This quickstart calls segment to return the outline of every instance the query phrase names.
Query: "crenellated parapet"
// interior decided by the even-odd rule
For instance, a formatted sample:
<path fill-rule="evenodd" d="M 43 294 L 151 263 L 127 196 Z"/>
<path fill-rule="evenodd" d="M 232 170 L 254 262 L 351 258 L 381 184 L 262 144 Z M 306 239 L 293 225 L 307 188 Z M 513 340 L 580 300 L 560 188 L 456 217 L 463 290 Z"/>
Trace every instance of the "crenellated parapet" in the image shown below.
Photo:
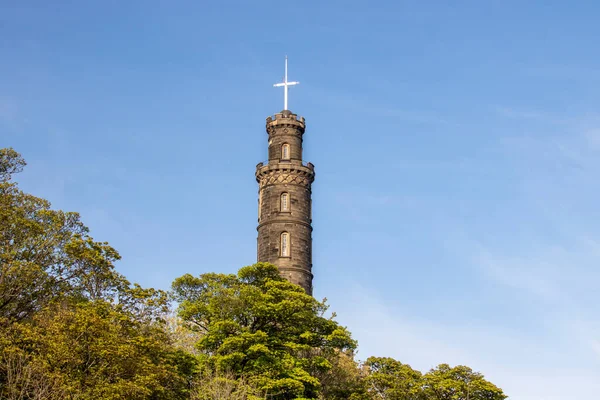
<path fill-rule="evenodd" d="M 280 132 L 286 134 L 297 134 L 302 135 L 305 131 L 306 126 L 304 117 L 299 117 L 288 110 L 284 110 L 281 112 L 276 114 L 272 117 L 268 117 L 266 120 L 266 132 L 270 135 Z"/>

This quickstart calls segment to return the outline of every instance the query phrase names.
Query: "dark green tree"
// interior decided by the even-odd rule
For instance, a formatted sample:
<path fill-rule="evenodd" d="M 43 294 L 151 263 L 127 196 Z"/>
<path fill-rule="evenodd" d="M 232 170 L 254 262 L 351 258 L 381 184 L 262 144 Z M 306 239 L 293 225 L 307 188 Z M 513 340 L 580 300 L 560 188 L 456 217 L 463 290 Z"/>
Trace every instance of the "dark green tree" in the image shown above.
<path fill-rule="evenodd" d="M 324 316 L 328 307 L 305 293 L 303 289 L 281 278 L 276 267 L 270 264 L 260 263 L 240 269 L 237 275 L 207 273 L 198 277 L 184 275 L 173 282 L 174 297 L 179 303 L 179 316 L 191 324 L 203 335 L 197 344 L 200 355 L 201 363 L 217 371 L 224 371 L 246 379 L 271 399 L 317 398 L 320 390 L 320 383 L 316 376 L 332 367 L 330 360 L 337 352 L 355 348 L 356 344 L 346 329 L 330 318 Z"/>

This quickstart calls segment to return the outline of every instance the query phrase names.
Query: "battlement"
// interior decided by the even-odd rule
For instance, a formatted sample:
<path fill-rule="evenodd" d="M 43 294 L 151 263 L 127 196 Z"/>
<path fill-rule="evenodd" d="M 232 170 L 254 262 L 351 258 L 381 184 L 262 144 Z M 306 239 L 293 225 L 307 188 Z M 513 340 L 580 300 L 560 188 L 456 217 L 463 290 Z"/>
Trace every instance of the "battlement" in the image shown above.
<path fill-rule="evenodd" d="M 284 110 L 279 113 L 277 113 L 273 116 L 267 117 L 266 120 L 267 125 L 274 125 L 294 123 L 298 123 L 304 126 L 305 124 L 305 118 L 301 116 L 300 117 L 288 110 Z"/>
<path fill-rule="evenodd" d="M 272 117 L 266 118 L 266 130 L 269 135 L 279 132 L 283 129 L 283 132 L 288 132 L 287 128 L 292 129 L 292 132 L 295 132 L 301 135 L 304 133 L 306 125 L 304 117 L 299 117 L 295 114 L 288 110 L 284 110 L 281 112 L 276 114 Z"/>

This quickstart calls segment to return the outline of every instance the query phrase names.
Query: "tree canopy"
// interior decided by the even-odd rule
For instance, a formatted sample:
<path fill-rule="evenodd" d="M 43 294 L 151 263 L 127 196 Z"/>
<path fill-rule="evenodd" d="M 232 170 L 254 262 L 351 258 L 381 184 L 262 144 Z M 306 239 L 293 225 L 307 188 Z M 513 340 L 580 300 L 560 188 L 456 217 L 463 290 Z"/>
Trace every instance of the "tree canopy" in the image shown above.
<path fill-rule="evenodd" d="M 94 241 L 77 213 L 53 210 L 48 201 L 23 192 L 13 180 L 13 175 L 21 171 L 26 162 L 13 149 L 1 149 L 0 154 L 0 351 L 0 398 L 19 399 L 71 398 L 76 399 L 172 399 L 178 393 L 185 393 L 192 358 L 172 347 L 163 319 L 168 309 L 168 294 L 163 291 L 133 285 L 115 270 L 114 264 L 120 257 L 117 251 L 106 243 Z"/>
<path fill-rule="evenodd" d="M 376 400 L 502 400 L 506 398 L 502 390 L 468 367 L 442 364 L 424 374 L 392 358 L 372 357 L 361 363 L 355 360 L 356 342 L 345 327 L 340 326 L 328 312 L 327 304 L 306 294 L 303 289 L 281 278 L 275 265 L 260 263 L 241 268 L 236 274 L 208 273 L 197 276 L 187 274 L 173 281 L 171 292 L 132 284 L 114 268 L 121 255 L 107 243 L 95 241 L 77 213 L 53 209 L 48 201 L 22 191 L 13 179 L 27 164 L 14 149 L 0 149 L 0 399 L 73 400 L 250 400 L 263 399 Z M 174 302 L 177 307 L 176 313 L 170 308 Z"/>
<path fill-rule="evenodd" d="M 203 334 L 197 346 L 202 355 L 201 359 L 212 368 L 233 373 L 237 376 L 246 376 L 271 399 L 287 399 L 300 397 L 315 398 L 320 391 L 320 384 L 315 375 L 331 368 L 330 358 L 338 352 L 356 348 L 356 344 L 346 329 L 340 326 L 331 318 L 323 317 L 327 309 L 326 303 L 317 301 L 300 287 L 281 278 L 276 267 L 270 264 L 260 263 L 240 269 L 237 275 L 207 274 L 197 277 L 186 275 L 176 280 L 172 285 L 176 300 L 180 302 L 179 315 Z"/>
<path fill-rule="evenodd" d="M 503 400 L 507 398 L 500 389 L 485 379 L 482 374 L 474 372 L 466 366 L 457 366 L 453 368 L 446 364 L 442 364 L 424 374 L 413 369 L 408 365 L 388 357 L 369 357 L 364 364 L 366 374 L 364 378 L 364 387 L 369 399 L 406 400 Z"/>
<path fill-rule="evenodd" d="M 50 204 L 47 200 L 25 193 L 11 180 L 14 173 L 20 172 L 25 163 L 18 153 L 11 149 L 1 149 L 0 155 L 0 319 L 7 321 L 19 321 L 30 317 L 52 301 L 71 296 L 93 299 L 106 298 L 116 298 L 118 294 L 128 296 L 129 282 L 114 270 L 114 262 L 120 259 L 118 252 L 106 243 L 94 241 L 89 234 L 89 229 L 81 222 L 79 214 L 52 209 Z"/>

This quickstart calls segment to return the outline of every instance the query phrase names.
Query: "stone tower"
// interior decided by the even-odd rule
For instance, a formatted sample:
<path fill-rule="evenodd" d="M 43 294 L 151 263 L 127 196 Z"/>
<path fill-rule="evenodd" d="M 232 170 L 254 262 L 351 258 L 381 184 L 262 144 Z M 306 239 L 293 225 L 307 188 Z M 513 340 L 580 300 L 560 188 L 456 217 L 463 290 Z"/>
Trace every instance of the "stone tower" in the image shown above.
<path fill-rule="evenodd" d="M 285 110 L 266 119 L 266 129 L 268 136 L 268 163 L 259 163 L 256 168 L 256 179 L 259 185 L 257 254 L 258 262 L 268 262 L 276 265 L 282 277 L 304 288 L 307 293 L 312 295 L 312 242 L 311 187 L 315 174 L 313 164 L 302 162 L 302 143 L 305 130 L 305 120 L 288 110 Z"/>

